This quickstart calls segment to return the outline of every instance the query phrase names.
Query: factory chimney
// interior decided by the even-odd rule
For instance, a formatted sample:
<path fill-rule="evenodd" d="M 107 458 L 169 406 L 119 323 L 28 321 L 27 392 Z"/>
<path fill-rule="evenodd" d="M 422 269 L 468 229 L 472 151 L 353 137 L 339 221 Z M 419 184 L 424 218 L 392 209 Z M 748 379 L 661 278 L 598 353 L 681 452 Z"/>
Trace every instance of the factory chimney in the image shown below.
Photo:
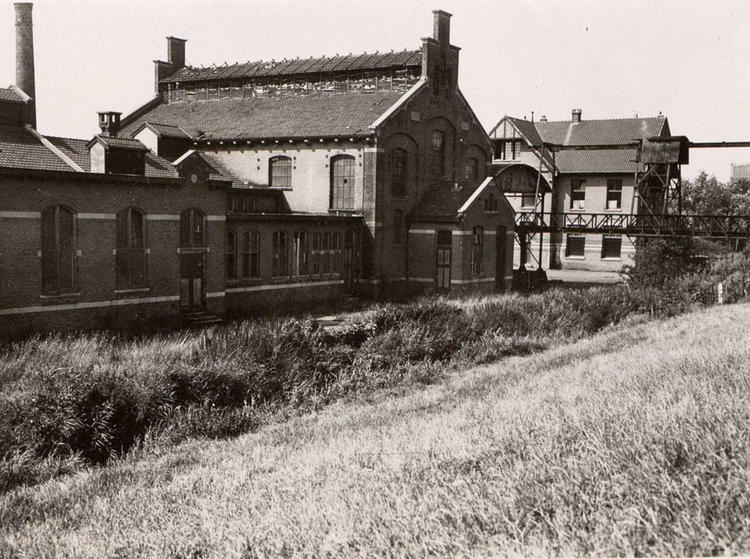
<path fill-rule="evenodd" d="M 31 98 L 26 104 L 24 122 L 36 128 L 34 53 L 33 42 L 32 3 L 15 3 L 16 23 L 16 86 Z"/>

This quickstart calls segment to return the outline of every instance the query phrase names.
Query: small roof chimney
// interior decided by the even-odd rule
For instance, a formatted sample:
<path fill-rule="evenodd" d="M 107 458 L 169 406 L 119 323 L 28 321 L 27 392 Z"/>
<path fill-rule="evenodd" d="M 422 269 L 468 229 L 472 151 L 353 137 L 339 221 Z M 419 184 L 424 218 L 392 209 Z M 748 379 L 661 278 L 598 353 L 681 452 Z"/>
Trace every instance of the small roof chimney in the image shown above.
<path fill-rule="evenodd" d="M 120 117 L 122 113 L 111 111 L 105 112 L 98 112 L 99 118 L 99 126 L 101 130 L 101 135 L 107 137 L 117 137 L 120 127 Z"/>
<path fill-rule="evenodd" d="M 32 10 L 33 3 L 15 3 L 16 25 L 16 86 L 31 98 L 26 104 L 24 122 L 36 129 L 35 83 Z"/>
<path fill-rule="evenodd" d="M 433 24 L 433 38 L 440 43 L 450 44 L 450 22 L 451 14 L 442 10 L 433 10 L 434 17 Z"/>
<path fill-rule="evenodd" d="M 547 122 L 547 118 L 546 115 L 542 115 L 539 122 Z"/>
<path fill-rule="evenodd" d="M 186 59 L 185 55 L 186 53 L 186 46 L 185 44 L 187 40 L 171 36 L 167 37 L 168 45 L 168 63 L 172 65 L 175 71 L 185 67 Z"/>
<path fill-rule="evenodd" d="M 575 123 L 579 123 L 581 122 L 582 114 L 582 110 L 580 109 L 573 109 L 572 112 L 572 122 Z"/>

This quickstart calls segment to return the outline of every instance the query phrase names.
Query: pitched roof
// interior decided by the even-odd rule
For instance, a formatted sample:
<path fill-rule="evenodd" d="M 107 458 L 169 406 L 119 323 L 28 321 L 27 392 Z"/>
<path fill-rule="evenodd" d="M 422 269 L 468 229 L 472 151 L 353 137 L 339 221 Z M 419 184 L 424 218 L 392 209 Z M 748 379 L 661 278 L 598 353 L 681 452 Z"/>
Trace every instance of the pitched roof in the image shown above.
<path fill-rule="evenodd" d="M 66 171 L 74 171 L 71 167 L 23 127 L 0 125 L 0 167 L 41 170 Z"/>
<path fill-rule="evenodd" d="M 89 142 L 85 140 L 59 137 L 46 137 L 49 141 L 74 161 L 87 172 L 90 172 L 91 167 L 90 154 L 88 147 Z M 178 172 L 168 160 L 164 159 L 150 151 L 145 154 L 145 176 L 152 177 L 175 178 L 179 176 Z"/>
<path fill-rule="evenodd" d="M 148 122 L 144 122 L 134 134 L 146 127 L 151 129 L 160 136 L 172 138 L 191 139 L 190 135 L 183 130 L 178 126 L 167 124 L 160 124 Z"/>
<path fill-rule="evenodd" d="M 364 136 L 373 134 L 369 126 L 405 93 L 384 91 L 367 94 L 344 94 L 340 95 L 218 100 L 203 102 L 160 104 L 126 125 L 121 132 L 121 136 L 131 135 L 145 122 L 178 126 L 193 138 L 204 139 L 251 139 Z"/>
<path fill-rule="evenodd" d="M 135 150 L 148 151 L 148 148 L 139 140 L 131 138 L 125 137 L 106 136 L 102 135 L 97 135 L 86 145 L 91 145 L 93 142 L 98 141 L 109 147 L 113 147 L 121 149 L 130 149 Z"/>
<path fill-rule="evenodd" d="M 534 124 L 542 140 L 546 143 L 565 145 L 599 145 L 631 143 L 635 140 L 653 136 L 662 135 L 667 119 L 662 117 L 644 118 L 585 120 L 576 123 L 571 121 L 541 121 Z"/>
<path fill-rule="evenodd" d="M 434 219 L 438 220 L 457 219 L 459 210 L 466 202 L 480 185 L 482 181 L 478 181 L 468 184 L 458 184 L 446 179 L 432 179 L 429 187 L 410 214 L 411 218 L 420 221 Z"/>
<path fill-rule="evenodd" d="M 396 52 L 337 56 L 331 57 L 315 57 L 276 61 L 261 61 L 213 66 L 206 68 L 184 67 L 171 76 L 161 80 L 162 83 L 173 82 L 250 78 L 256 77 L 351 71 L 393 69 L 411 66 L 420 66 L 422 61 L 421 49 Z"/>
<path fill-rule="evenodd" d="M 25 102 L 27 99 L 21 95 L 18 91 L 11 87 L 12 88 L 0 88 L 0 100 L 4 101 L 21 102 Z"/>

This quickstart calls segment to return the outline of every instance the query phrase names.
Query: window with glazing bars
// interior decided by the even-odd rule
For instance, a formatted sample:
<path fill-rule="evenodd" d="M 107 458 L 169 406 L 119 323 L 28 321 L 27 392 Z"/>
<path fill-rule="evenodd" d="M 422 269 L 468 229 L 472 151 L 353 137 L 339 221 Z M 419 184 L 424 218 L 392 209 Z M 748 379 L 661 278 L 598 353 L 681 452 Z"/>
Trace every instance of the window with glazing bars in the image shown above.
<path fill-rule="evenodd" d="M 254 230 L 249 231 L 245 231 L 243 235 L 243 251 L 242 274 L 242 279 L 251 279 L 260 277 L 259 259 L 260 247 L 260 240 L 259 233 Z"/>
<path fill-rule="evenodd" d="M 237 281 L 237 233 L 230 230 L 226 232 L 226 254 L 225 258 L 226 268 L 226 277 L 227 281 Z"/>
<path fill-rule="evenodd" d="M 607 187 L 606 210 L 614 210 L 621 209 L 622 201 L 622 179 L 607 179 Z"/>
<path fill-rule="evenodd" d="M 479 226 L 473 227 L 472 236 L 472 241 L 471 272 L 475 274 L 480 274 L 483 270 L 483 228 Z"/>
<path fill-rule="evenodd" d="M 206 243 L 206 233 L 205 229 L 206 217 L 204 213 L 197 209 L 189 209 L 181 212 L 181 247 L 203 247 Z"/>
<path fill-rule="evenodd" d="M 75 263 L 76 255 L 76 224 L 75 213 L 71 210 L 62 206 L 54 206 L 46 209 L 42 212 L 41 232 L 42 250 L 42 289 L 44 294 L 55 294 L 74 292 L 76 285 Z"/>
<path fill-rule="evenodd" d="M 585 210 L 585 190 L 584 181 L 581 179 L 571 179 L 570 209 L 579 210 Z"/>
<path fill-rule="evenodd" d="M 271 158 L 269 162 L 269 185 L 273 187 L 292 187 L 292 158 L 285 156 L 277 156 Z"/>
<path fill-rule="evenodd" d="M 116 284 L 118 289 L 134 289 L 146 287 L 146 271 L 145 222 L 144 215 L 135 208 L 127 208 L 120 211 L 116 216 Z"/>
<path fill-rule="evenodd" d="M 301 230 L 295 232 L 294 239 L 294 264 L 293 275 L 300 276 L 308 274 L 308 237 L 306 231 Z"/>
<path fill-rule="evenodd" d="M 272 277 L 283 277 L 288 276 L 288 236 L 286 231 L 280 230 L 275 232 L 274 231 L 272 246 Z"/>
<path fill-rule="evenodd" d="M 430 154 L 430 175 L 443 176 L 445 173 L 445 149 L 446 137 L 444 132 L 439 130 L 434 130 L 431 137 Z"/>
<path fill-rule="evenodd" d="M 355 157 L 347 155 L 340 155 L 332 158 L 331 165 L 331 185 L 330 208 L 336 210 L 349 210 L 354 209 L 354 189 Z"/>
<path fill-rule="evenodd" d="M 469 181 L 475 181 L 478 179 L 479 163 L 478 159 L 472 157 L 468 157 L 466 161 L 465 174 L 465 178 Z"/>

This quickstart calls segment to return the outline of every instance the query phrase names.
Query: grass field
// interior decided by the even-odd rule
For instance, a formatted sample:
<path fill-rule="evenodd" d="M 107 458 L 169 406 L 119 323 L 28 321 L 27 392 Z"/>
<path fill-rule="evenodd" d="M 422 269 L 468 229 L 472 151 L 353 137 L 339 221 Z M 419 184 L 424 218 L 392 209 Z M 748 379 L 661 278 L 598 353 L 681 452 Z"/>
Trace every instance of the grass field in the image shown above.
<path fill-rule="evenodd" d="M 750 305 L 736 305 L 701 311 L 668 320 L 612 327 L 578 342 L 468 370 L 446 373 L 431 384 L 394 387 L 339 401 L 319 410 L 229 440 L 188 442 L 172 448 L 146 442 L 122 458 L 32 487 L 19 487 L 0 496 L 0 557 L 196 557 L 329 556 L 645 555 L 670 556 L 750 553 Z"/>

